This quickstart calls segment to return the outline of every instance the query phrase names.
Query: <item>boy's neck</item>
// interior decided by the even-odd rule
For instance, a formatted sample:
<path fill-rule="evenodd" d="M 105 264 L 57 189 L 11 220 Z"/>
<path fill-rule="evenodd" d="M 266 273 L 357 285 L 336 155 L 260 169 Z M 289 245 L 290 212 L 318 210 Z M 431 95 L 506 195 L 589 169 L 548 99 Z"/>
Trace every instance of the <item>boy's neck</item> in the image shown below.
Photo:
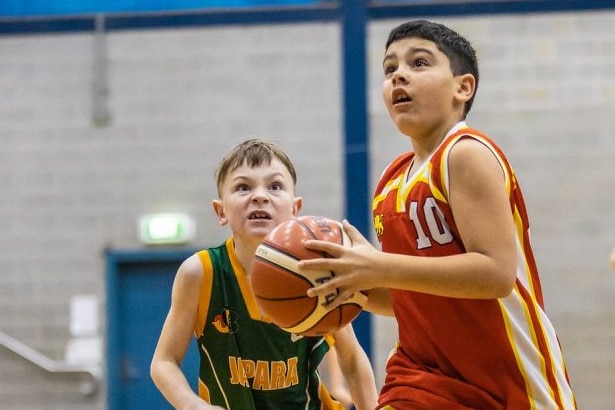
<path fill-rule="evenodd" d="M 419 138 L 411 138 L 412 140 L 413 149 L 415 156 L 415 164 L 420 165 L 430 157 L 440 145 L 444 139 L 456 132 L 460 129 L 467 126 L 465 121 L 461 120 L 452 125 L 447 125 L 434 131 L 429 135 Z"/>
<path fill-rule="evenodd" d="M 258 244 L 254 245 L 246 243 L 234 237 L 234 248 L 237 260 L 238 260 L 246 275 L 249 275 L 250 271 L 250 267 L 256 251 Z"/>

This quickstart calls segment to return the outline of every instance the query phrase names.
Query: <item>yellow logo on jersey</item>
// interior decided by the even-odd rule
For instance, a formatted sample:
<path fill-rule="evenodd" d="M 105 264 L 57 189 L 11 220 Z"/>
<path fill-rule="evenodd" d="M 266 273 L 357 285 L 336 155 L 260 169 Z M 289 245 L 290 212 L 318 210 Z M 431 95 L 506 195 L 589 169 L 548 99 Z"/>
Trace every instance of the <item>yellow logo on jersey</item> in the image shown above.
<path fill-rule="evenodd" d="M 374 226 L 377 236 L 379 237 L 383 234 L 384 228 L 383 219 L 384 221 L 384 215 L 382 214 L 378 214 L 374 216 Z"/>
<path fill-rule="evenodd" d="M 218 332 L 223 333 L 234 333 L 237 331 L 238 325 L 235 312 L 234 312 L 229 309 L 224 309 L 222 313 L 215 315 L 212 323 Z"/>
<path fill-rule="evenodd" d="M 257 390 L 272 390 L 283 389 L 299 383 L 297 367 L 298 360 L 297 357 L 289 358 L 286 362 L 282 361 L 264 361 L 260 360 L 256 361 L 229 356 L 229 366 L 231 377 L 230 382 L 233 384 L 239 384 Z"/>

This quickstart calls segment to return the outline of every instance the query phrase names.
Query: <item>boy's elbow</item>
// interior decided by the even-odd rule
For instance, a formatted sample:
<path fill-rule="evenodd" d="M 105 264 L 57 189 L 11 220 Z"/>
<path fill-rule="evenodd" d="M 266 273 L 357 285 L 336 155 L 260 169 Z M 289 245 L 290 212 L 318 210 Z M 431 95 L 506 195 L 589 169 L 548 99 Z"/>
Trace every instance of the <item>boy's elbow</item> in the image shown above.
<path fill-rule="evenodd" d="M 156 382 L 157 374 L 157 366 L 155 360 L 153 360 L 150 365 L 150 367 L 149 371 L 150 377 L 154 383 Z"/>
<path fill-rule="evenodd" d="M 497 299 L 504 298 L 508 297 L 511 293 L 513 289 L 513 286 L 501 286 L 500 289 L 497 290 L 495 296 Z"/>
<path fill-rule="evenodd" d="M 506 273 L 502 275 L 501 279 L 499 280 L 495 290 L 496 294 L 496 298 L 504 298 L 510 295 L 514 288 L 516 280 L 516 266 L 508 269 Z"/>
<path fill-rule="evenodd" d="M 160 360 L 155 357 L 154 358 L 151 362 L 149 372 L 151 380 L 153 381 L 155 385 L 158 385 L 158 382 L 163 374 L 165 372 L 161 369 L 162 363 Z"/>

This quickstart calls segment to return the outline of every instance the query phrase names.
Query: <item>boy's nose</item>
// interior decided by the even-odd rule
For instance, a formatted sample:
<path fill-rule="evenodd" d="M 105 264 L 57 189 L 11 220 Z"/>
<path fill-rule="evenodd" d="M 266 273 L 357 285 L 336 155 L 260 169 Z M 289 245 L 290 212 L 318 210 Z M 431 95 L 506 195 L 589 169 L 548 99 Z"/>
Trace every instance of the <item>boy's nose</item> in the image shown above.
<path fill-rule="evenodd" d="M 395 85 L 399 83 L 404 84 L 408 82 L 406 75 L 398 70 L 398 71 L 395 72 L 392 79 L 393 84 Z"/>
<path fill-rule="evenodd" d="M 252 200 L 254 202 L 265 202 L 269 199 L 267 194 L 267 190 L 262 188 L 258 188 L 253 191 Z"/>

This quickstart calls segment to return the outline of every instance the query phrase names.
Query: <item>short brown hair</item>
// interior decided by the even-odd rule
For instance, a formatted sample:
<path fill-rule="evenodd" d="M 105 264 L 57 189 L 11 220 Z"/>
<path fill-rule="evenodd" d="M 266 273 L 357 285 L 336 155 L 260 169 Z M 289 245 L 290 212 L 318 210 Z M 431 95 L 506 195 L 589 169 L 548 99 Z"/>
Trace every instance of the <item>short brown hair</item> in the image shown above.
<path fill-rule="evenodd" d="M 292 162 L 286 153 L 274 143 L 266 141 L 262 139 L 254 138 L 244 141 L 236 146 L 223 158 L 218 167 L 215 174 L 218 193 L 220 195 L 223 182 L 227 175 L 245 163 L 251 168 L 259 166 L 263 164 L 270 164 L 275 158 L 279 159 L 288 170 L 295 185 L 297 182 L 297 177 L 295 168 Z"/>

